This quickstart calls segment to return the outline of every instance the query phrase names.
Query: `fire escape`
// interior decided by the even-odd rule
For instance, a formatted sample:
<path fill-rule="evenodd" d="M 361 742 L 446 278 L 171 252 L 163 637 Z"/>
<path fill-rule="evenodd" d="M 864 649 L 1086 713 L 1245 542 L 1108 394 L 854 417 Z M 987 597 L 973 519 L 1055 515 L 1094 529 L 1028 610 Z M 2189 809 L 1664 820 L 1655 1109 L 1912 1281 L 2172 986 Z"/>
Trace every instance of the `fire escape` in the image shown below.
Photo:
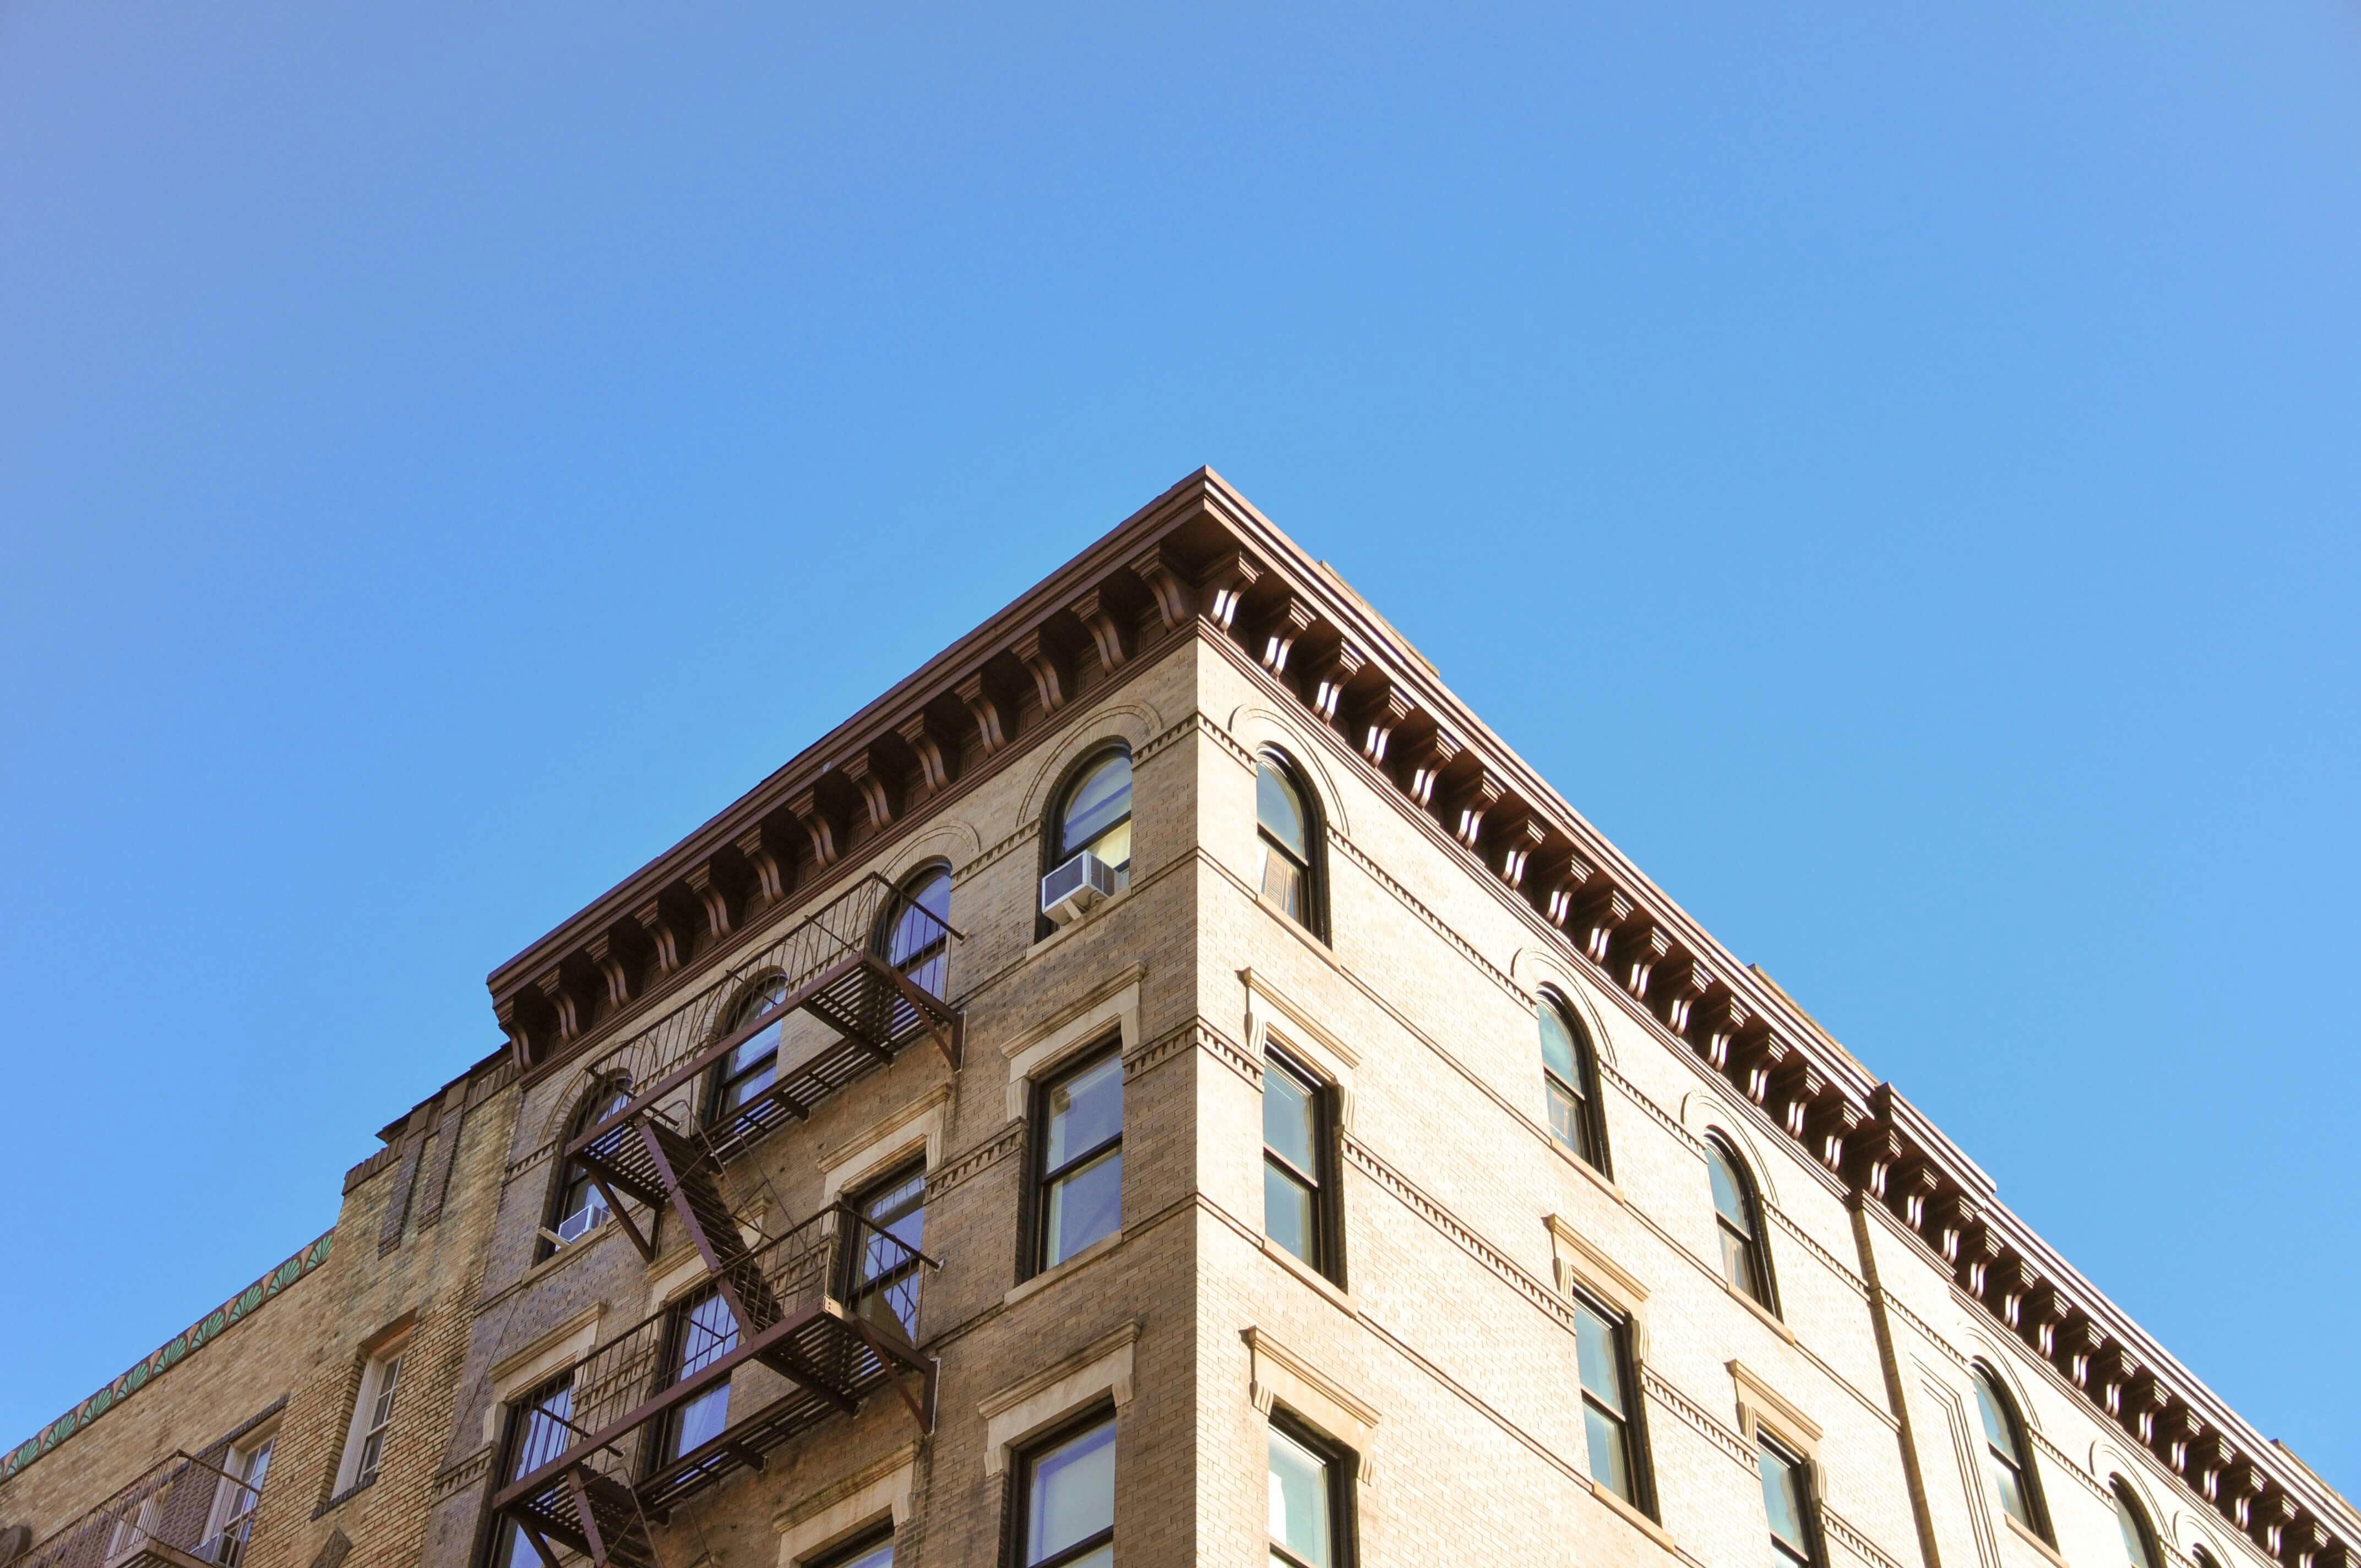
<path fill-rule="evenodd" d="M 669 1020 L 593 1062 L 588 1080 L 614 1097 L 609 1110 L 557 1152 L 587 1171 L 641 1253 L 653 1259 L 660 1223 L 669 1215 L 701 1256 L 710 1288 L 699 1310 L 667 1308 L 615 1335 L 550 1380 L 558 1392 L 533 1406 L 494 1506 L 553 1566 L 560 1545 L 605 1568 L 654 1568 L 649 1525 L 665 1523 L 673 1508 L 743 1469 L 762 1469 L 767 1452 L 891 1387 L 923 1431 L 933 1429 L 937 1364 L 915 1344 L 921 1281 L 935 1262 L 842 1201 L 776 1234 L 764 1234 L 730 1205 L 721 1172 L 774 1128 L 806 1119 L 816 1102 L 916 1044 L 932 1043 L 956 1070 L 961 1057 L 961 1014 L 935 994 L 955 930 L 878 876 L 868 877 L 745 964 L 724 985 L 763 972 L 773 1001 L 708 1044 L 686 1040 Z M 769 1083 L 717 1116 L 706 1113 L 711 1086 L 740 1047 L 774 1030 L 777 1056 Z M 717 1398 L 727 1422 L 713 1429 Z"/>
<path fill-rule="evenodd" d="M 235 1568 L 243 1561 L 259 1488 L 201 1458 L 178 1451 L 16 1561 L 12 1568 Z"/>

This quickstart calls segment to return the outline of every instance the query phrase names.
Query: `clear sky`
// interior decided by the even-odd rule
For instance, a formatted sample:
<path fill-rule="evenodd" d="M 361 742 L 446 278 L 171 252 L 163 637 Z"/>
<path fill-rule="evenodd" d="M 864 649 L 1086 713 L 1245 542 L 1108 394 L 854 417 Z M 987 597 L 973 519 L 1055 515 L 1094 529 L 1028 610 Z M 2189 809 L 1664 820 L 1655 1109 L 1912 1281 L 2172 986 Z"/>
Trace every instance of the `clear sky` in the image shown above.
<path fill-rule="evenodd" d="M 1763 965 L 1996 1176 L 2004 1197 L 2241 1411 L 2350 1489 L 2361 1484 L 2354 1015 L 2361 485 L 2361 13 L 2345 0 L 2245 5 L 1708 5 L 833 11 L 777 5 L 6 4 L 0 19 L 0 1045 L 8 1198 L 0 1214 L 0 1447 L 14 1443 L 322 1230 L 373 1131 L 499 1043 L 481 977 L 1185 472 L 1209 462 L 1377 603 L 1513 745 L 1740 956 Z"/>

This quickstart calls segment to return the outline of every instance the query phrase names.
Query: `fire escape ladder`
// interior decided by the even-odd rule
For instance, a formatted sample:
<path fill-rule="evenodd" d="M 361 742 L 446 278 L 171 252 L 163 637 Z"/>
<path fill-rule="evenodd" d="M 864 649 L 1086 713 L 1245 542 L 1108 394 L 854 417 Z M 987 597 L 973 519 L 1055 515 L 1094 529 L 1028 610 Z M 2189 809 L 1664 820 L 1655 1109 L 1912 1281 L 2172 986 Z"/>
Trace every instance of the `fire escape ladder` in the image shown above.
<path fill-rule="evenodd" d="M 655 1568 L 653 1548 L 635 1496 L 629 1487 L 582 1464 L 568 1471 L 568 1483 L 583 1534 L 583 1548 L 597 1568 Z"/>
<path fill-rule="evenodd" d="M 648 1114 L 637 1119 L 642 1150 L 687 1234 L 728 1303 L 741 1333 L 751 1336 L 778 1321 L 780 1305 L 746 1243 L 717 1181 L 718 1169 L 703 1147 Z"/>

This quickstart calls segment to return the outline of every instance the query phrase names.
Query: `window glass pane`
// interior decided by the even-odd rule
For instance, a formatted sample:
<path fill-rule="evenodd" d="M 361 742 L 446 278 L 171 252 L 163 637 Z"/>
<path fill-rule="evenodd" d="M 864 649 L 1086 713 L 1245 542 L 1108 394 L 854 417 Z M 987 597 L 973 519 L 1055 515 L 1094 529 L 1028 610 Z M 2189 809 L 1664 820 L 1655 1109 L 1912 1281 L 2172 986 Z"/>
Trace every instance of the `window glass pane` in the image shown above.
<path fill-rule="evenodd" d="M 1328 1475 L 1326 1462 L 1274 1429 L 1269 1434 L 1269 1530 L 1272 1540 L 1311 1568 L 1328 1568 L 1331 1559 Z"/>
<path fill-rule="evenodd" d="M 1725 1278 L 1735 1288 L 1752 1299 L 1761 1299 L 1761 1292 L 1752 1243 L 1725 1225 L 1719 1228 Z"/>
<path fill-rule="evenodd" d="M 1314 1146 L 1315 1109 L 1312 1091 L 1290 1071 L 1274 1060 L 1267 1060 L 1264 1077 L 1263 1129 L 1266 1146 L 1306 1175 L 1317 1178 L 1318 1168 Z"/>
<path fill-rule="evenodd" d="M 1746 1200 L 1743 1180 L 1728 1154 L 1717 1144 L 1708 1143 L 1708 1151 L 1713 1196 L 1718 1214 L 1742 1235 L 1752 1237 L 1753 1228 Z"/>
<path fill-rule="evenodd" d="M 840 1563 L 832 1563 L 830 1568 L 892 1568 L 894 1558 L 894 1545 L 888 1541 L 845 1560 Z"/>
<path fill-rule="evenodd" d="M 1809 1559 L 1809 1544 L 1806 1530 L 1801 1466 L 1766 1445 L 1760 1450 L 1759 1464 L 1766 1511 L 1773 1536 L 1800 1558 Z"/>
<path fill-rule="evenodd" d="M 1049 1121 L 1043 1171 L 1053 1172 L 1069 1161 L 1120 1134 L 1122 1115 L 1122 1065 L 1119 1056 L 1110 1055 L 1095 1065 L 1055 1085 L 1049 1093 Z"/>
<path fill-rule="evenodd" d="M 1991 1466 L 2004 1511 L 2030 1530 L 2034 1527 L 2031 1512 L 2022 1476 L 2015 1467 L 1996 1458 Z"/>
<path fill-rule="evenodd" d="M 1114 1424 L 1109 1421 L 1049 1450 L 1033 1462 L 1027 1512 L 1027 1563 L 1031 1564 L 1112 1527 L 1115 1475 Z"/>
<path fill-rule="evenodd" d="M 1578 1088 L 1585 1082 L 1576 1065 L 1576 1049 L 1570 1029 L 1556 1006 L 1544 1002 L 1537 1010 L 1540 1037 L 1545 1067 L 1568 1086 Z"/>
<path fill-rule="evenodd" d="M 1269 1239 L 1307 1263 L 1318 1266 L 1314 1253 L 1314 1202 L 1312 1191 L 1289 1173 L 1267 1159 L 1265 1163 L 1265 1231 Z"/>
<path fill-rule="evenodd" d="M 1060 846 L 1061 859 L 1089 845 L 1131 809 L 1132 763 L 1127 754 L 1115 753 L 1093 767 L 1070 793 L 1061 821 Z"/>
<path fill-rule="evenodd" d="M 1048 1244 L 1044 1266 L 1055 1265 L 1120 1228 L 1122 1155 L 1119 1147 L 1057 1180 L 1050 1188 L 1047 1220 Z"/>
<path fill-rule="evenodd" d="M 1292 852 L 1296 861 L 1309 862 L 1306 817 L 1294 787 L 1268 760 L 1257 762 L 1257 805 L 1259 827 Z"/>
<path fill-rule="evenodd" d="M 1127 820 L 1080 848 L 1087 848 L 1115 871 L 1118 890 L 1128 884 L 1128 869 L 1132 855 L 1132 824 Z"/>
<path fill-rule="evenodd" d="M 923 1248 L 925 1173 L 917 1167 L 863 1200 L 862 1212 L 884 1233 L 912 1250 Z M 866 1233 L 861 1277 L 869 1278 L 906 1259 L 904 1253 L 878 1240 L 873 1233 Z"/>
<path fill-rule="evenodd" d="M 1586 1431 L 1592 1478 L 1627 1502 L 1635 1502 L 1628 1449 L 1623 1424 L 1586 1401 L 1585 1408 Z"/>
<path fill-rule="evenodd" d="M 1583 1302 L 1576 1302 L 1580 1382 L 1585 1391 L 1620 1417 L 1626 1412 L 1617 1341 L 1617 1327 Z"/>

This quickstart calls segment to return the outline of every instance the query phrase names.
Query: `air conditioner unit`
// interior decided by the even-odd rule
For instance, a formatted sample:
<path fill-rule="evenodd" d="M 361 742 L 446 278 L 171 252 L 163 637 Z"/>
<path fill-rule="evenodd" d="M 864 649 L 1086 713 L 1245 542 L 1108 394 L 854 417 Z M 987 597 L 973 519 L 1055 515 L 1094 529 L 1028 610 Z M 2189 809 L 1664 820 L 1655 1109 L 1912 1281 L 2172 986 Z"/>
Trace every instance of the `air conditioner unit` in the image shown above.
<path fill-rule="evenodd" d="M 544 1227 L 540 1234 L 555 1246 L 561 1248 L 580 1239 L 609 1217 L 609 1210 L 602 1203 L 593 1202 L 563 1218 L 554 1229 Z"/>
<path fill-rule="evenodd" d="M 1084 850 L 1051 871 L 1041 882 L 1041 911 L 1056 924 L 1062 926 L 1091 910 L 1115 892 L 1115 871 L 1094 854 Z"/>

